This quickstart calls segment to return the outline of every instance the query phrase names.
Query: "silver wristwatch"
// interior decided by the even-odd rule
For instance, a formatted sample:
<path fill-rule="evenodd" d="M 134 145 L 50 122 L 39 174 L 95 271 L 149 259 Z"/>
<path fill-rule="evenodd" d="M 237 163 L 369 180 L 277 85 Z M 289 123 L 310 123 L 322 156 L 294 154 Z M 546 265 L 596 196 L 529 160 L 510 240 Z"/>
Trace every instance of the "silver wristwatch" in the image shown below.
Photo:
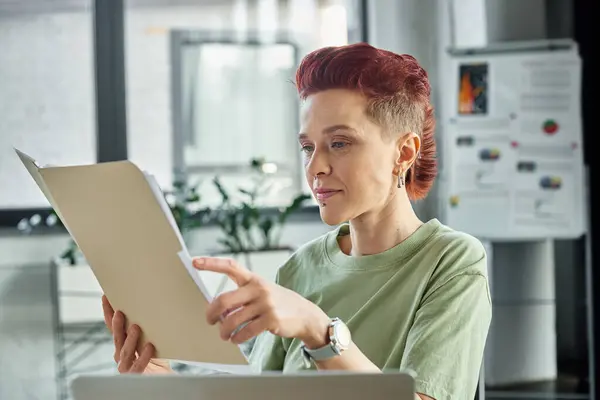
<path fill-rule="evenodd" d="M 331 319 L 328 330 L 329 343 L 320 348 L 314 349 L 308 349 L 303 343 L 301 348 L 306 364 L 309 365 L 313 361 L 319 361 L 328 359 L 339 355 L 344 351 L 348 349 L 351 343 L 351 332 L 343 321 L 337 317 Z"/>

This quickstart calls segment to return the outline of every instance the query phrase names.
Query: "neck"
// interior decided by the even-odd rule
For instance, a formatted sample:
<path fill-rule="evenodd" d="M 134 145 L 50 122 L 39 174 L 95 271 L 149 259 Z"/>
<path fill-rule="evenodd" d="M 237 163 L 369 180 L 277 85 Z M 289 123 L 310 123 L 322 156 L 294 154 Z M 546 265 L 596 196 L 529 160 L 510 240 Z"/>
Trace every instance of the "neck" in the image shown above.
<path fill-rule="evenodd" d="M 407 196 L 403 193 L 396 196 L 381 209 L 377 211 L 366 213 L 350 221 L 350 230 L 349 241 L 343 244 L 343 251 L 354 256 L 377 254 L 392 248 L 403 241 L 415 232 L 423 223 L 417 216 L 414 211 Z"/>

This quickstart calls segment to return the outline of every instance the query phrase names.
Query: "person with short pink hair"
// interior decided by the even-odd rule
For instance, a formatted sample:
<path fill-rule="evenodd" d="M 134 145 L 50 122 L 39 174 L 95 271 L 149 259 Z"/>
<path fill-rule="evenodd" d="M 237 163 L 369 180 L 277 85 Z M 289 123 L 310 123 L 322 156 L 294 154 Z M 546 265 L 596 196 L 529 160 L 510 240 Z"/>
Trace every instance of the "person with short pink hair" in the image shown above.
<path fill-rule="evenodd" d="M 296 84 L 302 105 L 298 143 L 303 154 L 306 179 L 318 203 L 322 221 L 336 228 L 300 247 L 278 271 L 276 282 L 268 282 L 229 259 L 199 257 L 194 260 L 195 268 L 228 274 L 237 284 L 238 289 L 220 294 L 209 306 L 206 317 L 210 324 L 219 324 L 222 339 L 238 344 L 254 342 L 248 360 L 260 369 L 293 372 L 307 369 L 376 372 L 394 370 L 412 370 L 416 375 L 416 399 L 472 399 L 475 393 L 491 318 L 491 304 L 484 247 L 476 238 L 446 226 L 435 219 L 421 222 L 410 203 L 425 198 L 434 183 L 437 174 L 434 113 L 430 98 L 431 89 L 427 74 L 414 57 L 394 53 L 361 43 L 346 46 L 322 48 L 307 55 L 297 70 Z M 114 311 L 104 298 L 106 320 L 115 337 L 117 361 L 121 372 L 169 372 L 167 364 L 154 358 L 151 344 L 139 355 L 134 351 L 141 332 L 135 324 L 125 333 L 125 315 Z"/>

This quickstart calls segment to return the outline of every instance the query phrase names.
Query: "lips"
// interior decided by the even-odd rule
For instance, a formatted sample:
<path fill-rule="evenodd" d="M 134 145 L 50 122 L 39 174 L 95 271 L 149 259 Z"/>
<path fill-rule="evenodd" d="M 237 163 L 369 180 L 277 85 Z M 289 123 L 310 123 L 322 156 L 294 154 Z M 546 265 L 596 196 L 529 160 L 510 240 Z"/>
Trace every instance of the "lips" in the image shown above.
<path fill-rule="evenodd" d="M 317 200 L 321 200 L 321 201 L 329 198 L 341 192 L 340 190 L 326 189 L 317 189 L 316 188 L 315 193 Z"/>

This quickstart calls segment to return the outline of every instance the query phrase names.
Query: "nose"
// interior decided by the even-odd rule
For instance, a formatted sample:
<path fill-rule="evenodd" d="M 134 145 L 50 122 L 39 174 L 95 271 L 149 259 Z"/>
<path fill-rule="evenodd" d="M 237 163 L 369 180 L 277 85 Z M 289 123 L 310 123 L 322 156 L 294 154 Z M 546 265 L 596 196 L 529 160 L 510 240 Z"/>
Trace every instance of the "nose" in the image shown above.
<path fill-rule="evenodd" d="M 315 149 L 306 164 L 306 170 L 307 178 L 312 179 L 316 179 L 321 176 L 325 175 L 329 175 L 331 172 L 331 167 L 328 156 L 326 151 L 320 151 L 319 149 Z"/>

